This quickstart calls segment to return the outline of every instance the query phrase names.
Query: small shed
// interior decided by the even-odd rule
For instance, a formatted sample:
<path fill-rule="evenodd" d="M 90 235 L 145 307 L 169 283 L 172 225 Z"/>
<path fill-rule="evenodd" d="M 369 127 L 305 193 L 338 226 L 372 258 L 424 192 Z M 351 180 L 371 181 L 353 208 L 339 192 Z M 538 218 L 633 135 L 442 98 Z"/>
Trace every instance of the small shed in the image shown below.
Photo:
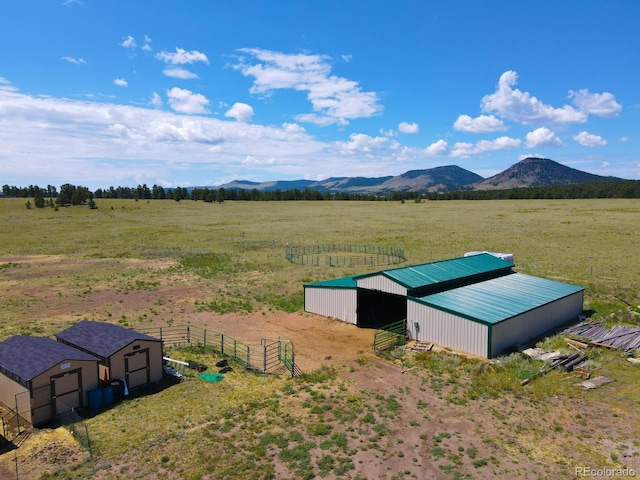
<path fill-rule="evenodd" d="M 407 328 L 410 336 L 419 341 L 426 341 L 486 358 L 493 358 L 549 331 L 582 314 L 584 289 L 574 285 L 518 273 L 508 275 L 418 298 L 408 297 Z"/>
<path fill-rule="evenodd" d="M 135 331 L 121 326 L 109 323 L 83 320 L 56 335 L 58 342 L 68 345 L 99 358 L 99 378 L 103 380 L 124 379 L 128 389 L 133 390 L 161 380 L 163 376 L 163 349 L 162 340 Z"/>
<path fill-rule="evenodd" d="M 87 390 L 98 386 L 98 359 L 94 356 L 58 342 L 50 338 L 25 336 L 13 336 L 0 343 L 0 401 L 10 408 L 16 409 L 19 414 L 33 425 L 37 426 L 49 423 L 59 414 L 87 405 Z"/>

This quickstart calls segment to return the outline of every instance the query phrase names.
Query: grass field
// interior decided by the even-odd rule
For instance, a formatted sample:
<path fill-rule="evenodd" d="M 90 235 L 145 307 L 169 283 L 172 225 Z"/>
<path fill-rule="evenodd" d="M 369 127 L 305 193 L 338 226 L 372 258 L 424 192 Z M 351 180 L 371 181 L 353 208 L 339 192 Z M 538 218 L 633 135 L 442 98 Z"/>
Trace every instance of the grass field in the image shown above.
<path fill-rule="evenodd" d="M 187 318 L 252 315 L 274 320 L 285 313 L 302 315 L 302 283 L 379 270 L 371 267 L 348 268 L 289 264 L 284 257 L 286 244 L 348 244 L 389 246 L 403 249 L 409 265 L 459 256 L 472 249 L 514 253 L 517 271 L 585 286 L 585 308 L 609 322 L 637 324 L 640 286 L 637 257 L 640 246 L 640 202 L 636 200 L 361 202 L 200 202 L 97 200 L 97 211 L 85 207 L 26 209 L 26 199 L 0 199 L 0 340 L 16 333 L 50 335 L 84 317 L 135 327 L 184 323 Z M 96 455 L 79 463 L 68 464 L 62 455 L 29 454 L 42 468 L 34 468 L 25 457 L 21 478 L 347 478 L 575 478 L 574 466 L 640 468 L 640 446 L 637 442 L 640 368 L 630 363 L 618 352 L 592 350 L 589 361 L 594 373 L 612 376 L 617 381 L 595 392 L 584 392 L 556 371 L 521 388 L 518 373 L 540 367 L 513 355 L 491 366 L 438 353 L 392 362 L 361 353 L 346 361 L 327 360 L 325 366 L 298 379 L 263 377 L 237 370 L 215 387 L 193 377 L 154 394 L 131 399 L 87 420 Z M 174 352 L 211 365 L 216 360 L 200 351 Z M 0 477 L 12 467 L 13 453 L 0 456 Z M 554 348 L 564 343 L 554 337 L 546 342 Z M 398 362 L 415 369 L 402 375 Z"/>

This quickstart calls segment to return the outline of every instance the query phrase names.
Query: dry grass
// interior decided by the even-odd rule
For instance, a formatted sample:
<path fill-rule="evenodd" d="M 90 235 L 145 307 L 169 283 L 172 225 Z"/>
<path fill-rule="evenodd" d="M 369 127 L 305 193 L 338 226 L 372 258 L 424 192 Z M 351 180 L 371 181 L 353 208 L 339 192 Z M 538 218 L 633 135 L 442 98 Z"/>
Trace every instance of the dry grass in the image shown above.
<path fill-rule="evenodd" d="M 303 283 L 371 271 L 368 267 L 349 269 L 288 264 L 284 254 L 284 244 L 343 243 L 381 245 L 403 248 L 409 264 L 456 257 L 470 250 L 514 252 L 518 271 L 586 286 L 585 306 L 609 321 L 635 322 L 640 289 L 636 265 L 628 255 L 639 250 L 638 200 L 421 202 L 228 202 L 213 205 L 199 202 L 97 200 L 98 208 L 26 209 L 23 200 L 1 199 L 0 210 L 0 340 L 16 333 L 50 335 L 81 318 L 99 319 L 134 327 L 175 324 L 198 312 L 301 311 Z M 519 376 L 540 366 L 514 355 L 490 367 L 446 355 L 429 355 L 395 364 L 354 353 L 354 360 L 311 373 L 300 379 L 262 377 L 236 369 L 220 383 L 208 384 L 194 377 L 151 394 L 129 399 L 87 420 L 96 455 L 81 463 L 42 460 L 45 478 L 362 478 L 573 478 L 575 465 L 640 467 L 640 445 L 633 442 L 638 428 L 638 368 L 616 352 L 593 350 L 589 360 L 593 372 L 617 379 L 599 391 L 585 392 L 575 386 L 578 381 L 553 372 L 521 388 Z M 172 352 L 173 356 L 214 364 L 215 359 L 199 351 Z M 0 455 L 0 474 L 10 470 L 12 458 Z M 400 363 L 421 367 L 401 374 Z M 68 441 L 54 452 L 67 452 Z M 551 338 L 547 347 L 563 343 Z"/>

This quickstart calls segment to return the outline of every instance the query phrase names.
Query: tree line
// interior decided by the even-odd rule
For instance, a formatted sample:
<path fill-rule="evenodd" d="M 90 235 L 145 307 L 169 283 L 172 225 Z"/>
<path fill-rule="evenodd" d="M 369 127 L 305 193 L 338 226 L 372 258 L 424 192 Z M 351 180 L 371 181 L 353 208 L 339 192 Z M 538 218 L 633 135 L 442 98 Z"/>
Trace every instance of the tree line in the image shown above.
<path fill-rule="evenodd" d="M 389 192 L 385 194 L 373 194 L 320 191 L 307 188 L 301 189 L 262 191 L 255 189 L 196 188 L 188 189 L 184 187 L 168 188 L 154 185 L 150 188 L 145 184 L 134 187 L 110 187 L 93 191 L 83 186 L 75 186 L 68 183 L 57 188 L 51 185 L 43 188 L 33 184 L 26 187 L 2 186 L 3 197 L 33 198 L 36 208 L 55 207 L 73 205 L 87 205 L 91 208 L 96 208 L 95 199 L 172 200 L 176 201 L 187 200 L 221 203 L 225 201 L 347 201 L 351 201 L 460 200 L 544 199 L 631 198 L 640 198 L 640 181 L 630 180 L 613 180 L 607 181 L 536 187 L 525 187 L 497 190 L 459 190 L 447 192 Z"/>

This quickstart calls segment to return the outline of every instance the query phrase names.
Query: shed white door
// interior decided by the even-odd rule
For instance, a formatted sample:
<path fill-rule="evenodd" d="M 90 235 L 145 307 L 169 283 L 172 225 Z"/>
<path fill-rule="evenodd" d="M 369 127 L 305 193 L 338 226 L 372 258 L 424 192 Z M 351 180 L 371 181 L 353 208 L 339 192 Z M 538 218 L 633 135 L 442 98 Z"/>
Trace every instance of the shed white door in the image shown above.
<path fill-rule="evenodd" d="M 78 408 L 82 406 L 83 402 L 81 379 L 81 369 L 76 369 L 50 378 L 52 400 L 53 416 L 69 411 L 74 408 Z"/>
<path fill-rule="evenodd" d="M 127 385 L 129 389 L 134 389 L 138 387 L 144 386 L 150 383 L 149 349 L 144 349 L 125 355 L 125 373 Z"/>

